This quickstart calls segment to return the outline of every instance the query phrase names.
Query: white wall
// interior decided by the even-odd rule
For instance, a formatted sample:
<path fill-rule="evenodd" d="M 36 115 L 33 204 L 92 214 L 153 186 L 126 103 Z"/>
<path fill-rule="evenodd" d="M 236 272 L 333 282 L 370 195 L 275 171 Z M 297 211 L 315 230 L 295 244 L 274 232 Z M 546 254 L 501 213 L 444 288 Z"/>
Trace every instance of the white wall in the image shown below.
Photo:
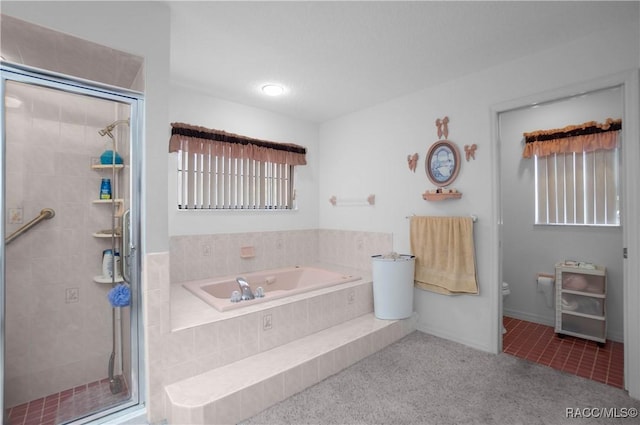
<path fill-rule="evenodd" d="M 318 178 L 318 125 L 255 108 L 214 98 L 196 90 L 178 86 L 171 86 L 170 122 L 181 122 L 193 125 L 221 130 L 250 137 L 285 143 L 293 143 L 303 146 L 307 149 L 307 165 L 296 166 L 295 181 L 297 211 L 196 211 L 178 210 L 176 193 L 177 175 L 177 154 L 170 154 L 167 167 L 169 171 L 168 196 L 169 236 L 184 235 L 304 229 L 316 229 L 318 221 L 317 192 Z M 167 125 L 168 133 L 171 128 Z"/>
<path fill-rule="evenodd" d="M 324 124 L 320 134 L 320 227 L 393 233 L 394 249 L 400 253 L 409 253 L 409 221 L 406 217 L 412 215 L 477 215 L 479 219 L 475 226 L 480 295 L 448 297 L 417 290 L 415 294 L 415 305 L 419 315 L 419 329 L 489 351 L 491 311 L 487 289 L 490 281 L 489 250 L 483 249 L 489 238 L 491 210 L 491 180 L 488 136 L 489 130 L 489 110 L 482 96 L 467 97 L 468 91 L 482 89 L 474 83 L 457 81 L 427 90 Z M 434 188 L 424 172 L 424 161 L 428 147 L 437 140 L 435 120 L 449 115 L 449 138 L 462 150 L 465 144 L 477 143 L 476 161 L 462 161 L 460 172 L 453 186 L 463 193 L 462 199 L 428 203 L 422 197 L 423 191 Z M 375 207 L 333 207 L 326 201 L 332 194 L 341 197 L 363 197 L 370 193 L 377 195 Z M 420 153 L 419 165 L 415 173 L 408 169 L 406 157 L 416 152 Z"/>
<path fill-rule="evenodd" d="M 492 240 L 496 232 L 498 213 L 493 206 L 498 195 L 492 180 L 492 167 L 499 166 L 495 142 L 491 138 L 491 107 L 498 103 L 573 84 L 579 79 L 586 80 L 637 67 L 639 60 L 637 27 L 628 26 L 609 31 L 563 46 L 434 87 L 325 123 L 320 128 L 320 227 L 389 232 L 394 234 L 394 249 L 402 253 L 409 252 L 409 230 L 408 215 L 461 215 L 476 214 L 479 218 L 475 228 L 476 251 L 480 292 L 479 296 L 462 296 L 448 297 L 416 289 L 415 305 L 420 317 L 418 327 L 423 330 L 488 351 L 496 351 L 498 326 L 495 322 L 499 280 L 497 267 L 499 260 Z M 449 137 L 461 150 L 465 144 L 477 143 L 476 161 L 462 161 L 460 173 L 453 185 L 463 193 L 462 199 L 427 203 L 420 194 L 432 187 L 424 172 L 424 158 L 429 147 L 437 140 L 435 119 L 449 116 Z M 376 193 L 376 205 L 372 208 L 332 208 L 326 200 L 332 195 L 354 197 L 365 196 L 370 193 Z M 415 174 L 407 169 L 406 156 L 415 152 L 420 154 L 419 166 Z"/>
<path fill-rule="evenodd" d="M 523 132 L 555 128 L 592 121 L 604 122 L 608 118 L 623 118 L 623 96 L 621 86 L 612 89 L 594 92 L 590 94 L 527 108 L 522 108 L 502 113 L 500 117 L 501 181 L 503 196 L 503 280 L 511 285 L 511 294 L 505 301 L 503 308 L 506 315 L 553 326 L 555 319 L 554 305 L 548 306 L 542 293 L 536 291 L 536 274 L 540 272 L 554 274 L 554 263 L 565 259 L 574 259 L 591 262 L 607 267 L 607 335 L 609 339 L 623 341 L 623 287 L 622 228 L 577 226 L 579 227 L 534 226 L 534 160 L 522 158 Z"/>

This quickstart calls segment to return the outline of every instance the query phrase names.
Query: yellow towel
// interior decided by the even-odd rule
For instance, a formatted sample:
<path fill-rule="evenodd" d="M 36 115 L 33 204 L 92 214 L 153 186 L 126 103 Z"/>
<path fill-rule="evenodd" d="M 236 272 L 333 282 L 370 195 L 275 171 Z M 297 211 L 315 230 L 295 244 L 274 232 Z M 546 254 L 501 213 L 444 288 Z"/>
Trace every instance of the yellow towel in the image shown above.
<path fill-rule="evenodd" d="M 416 256 L 415 265 L 415 285 L 420 288 L 442 294 L 452 295 L 457 294 L 478 294 L 475 260 L 473 233 L 473 220 L 469 217 L 427 217 L 413 216 L 410 222 L 410 239 L 412 254 Z"/>

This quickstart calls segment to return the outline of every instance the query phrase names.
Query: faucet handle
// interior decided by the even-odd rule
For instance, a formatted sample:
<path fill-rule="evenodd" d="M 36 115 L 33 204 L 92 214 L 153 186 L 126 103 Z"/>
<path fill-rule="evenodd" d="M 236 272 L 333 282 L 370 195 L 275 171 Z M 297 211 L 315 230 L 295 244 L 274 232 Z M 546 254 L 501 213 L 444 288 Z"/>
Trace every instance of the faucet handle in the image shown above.
<path fill-rule="evenodd" d="M 264 290 L 261 286 L 257 288 L 254 295 L 257 298 L 261 298 L 265 296 Z"/>
<path fill-rule="evenodd" d="M 239 291 L 235 290 L 234 290 L 231 295 L 230 301 L 234 303 L 240 302 L 241 300 L 241 296 Z"/>

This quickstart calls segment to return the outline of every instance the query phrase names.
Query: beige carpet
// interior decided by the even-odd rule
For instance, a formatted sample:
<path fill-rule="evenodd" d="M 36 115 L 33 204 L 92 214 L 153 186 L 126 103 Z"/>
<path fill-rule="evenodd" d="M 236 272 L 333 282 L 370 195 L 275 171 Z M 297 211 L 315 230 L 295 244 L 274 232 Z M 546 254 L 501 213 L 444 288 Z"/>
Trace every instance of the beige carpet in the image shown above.
<path fill-rule="evenodd" d="M 562 372 L 505 354 L 495 355 L 416 331 L 398 342 L 342 371 L 245 421 L 242 425 L 259 424 L 349 424 L 561 424 L 639 424 L 640 419 L 620 416 L 630 416 L 640 408 L 640 401 L 629 398 L 626 392 L 619 389 Z M 572 409 L 583 416 L 579 418 L 567 417 L 567 409 Z M 604 419 L 603 415 L 614 415 L 618 417 Z M 591 408 L 607 408 L 605 412 Z"/>

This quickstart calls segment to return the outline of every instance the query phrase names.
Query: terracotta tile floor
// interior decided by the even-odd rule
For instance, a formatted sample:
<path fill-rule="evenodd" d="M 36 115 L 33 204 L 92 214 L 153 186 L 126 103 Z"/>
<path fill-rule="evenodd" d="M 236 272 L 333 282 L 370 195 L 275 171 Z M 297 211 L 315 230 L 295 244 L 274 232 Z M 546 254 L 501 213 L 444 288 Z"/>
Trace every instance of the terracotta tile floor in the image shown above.
<path fill-rule="evenodd" d="M 129 393 L 125 386 L 124 391 L 118 394 L 111 394 L 108 378 L 94 382 L 67 390 L 38 399 L 7 409 L 5 418 L 8 425 L 50 425 L 64 423 L 103 409 L 128 399 Z"/>
<path fill-rule="evenodd" d="M 504 316 L 503 322 L 507 332 L 503 337 L 503 352 L 540 364 L 546 365 L 559 370 L 620 388 L 624 388 L 624 347 L 622 343 L 608 340 L 603 347 L 599 347 L 597 342 L 569 336 L 561 338 L 555 335 L 554 327 L 524 321 Z"/>

